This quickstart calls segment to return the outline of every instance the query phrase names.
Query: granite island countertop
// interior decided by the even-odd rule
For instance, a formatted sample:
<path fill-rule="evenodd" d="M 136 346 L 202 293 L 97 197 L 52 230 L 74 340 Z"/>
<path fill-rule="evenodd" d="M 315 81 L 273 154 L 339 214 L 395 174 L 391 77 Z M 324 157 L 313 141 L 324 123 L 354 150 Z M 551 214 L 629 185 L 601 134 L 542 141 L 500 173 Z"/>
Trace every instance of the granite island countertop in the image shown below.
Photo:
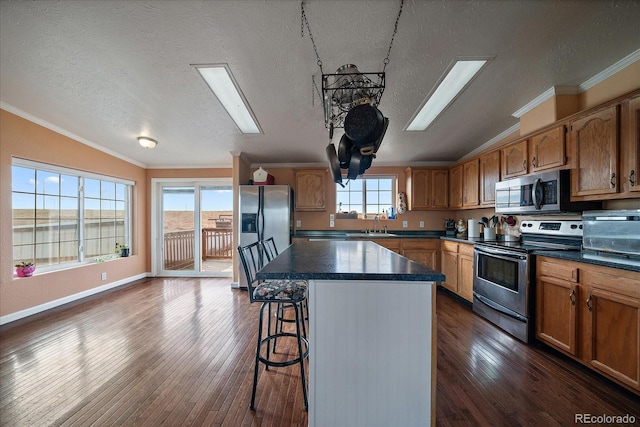
<path fill-rule="evenodd" d="M 296 241 L 257 273 L 257 279 L 349 280 L 421 281 L 426 282 L 440 282 L 445 280 L 445 276 L 439 272 L 412 261 L 375 243 L 364 240 L 343 241 L 345 240 L 325 240 L 321 241 Z"/>

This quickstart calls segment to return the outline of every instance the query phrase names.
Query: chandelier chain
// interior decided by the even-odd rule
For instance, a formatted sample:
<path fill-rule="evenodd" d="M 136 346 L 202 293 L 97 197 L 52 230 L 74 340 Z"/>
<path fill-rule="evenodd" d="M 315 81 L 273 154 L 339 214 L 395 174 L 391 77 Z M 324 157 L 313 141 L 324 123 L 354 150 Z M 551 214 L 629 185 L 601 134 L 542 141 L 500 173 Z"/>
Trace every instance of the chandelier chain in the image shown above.
<path fill-rule="evenodd" d="M 319 67 L 322 75 L 322 66 L 323 64 L 319 56 L 317 48 L 305 13 L 304 4 L 304 0 L 301 3 L 301 36 L 304 37 L 304 30 L 305 24 L 317 58 L 317 63 Z"/>
<path fill-rule="evenodd" d="M 388 50 L 387 55 L 383 62 L 384 63 L 383 72 L 385 71 L 386 67 L 389 63 L 390 62 L 389 58 L 395 36 L 397 33 L 399 20 L 402 13 L 403 5 L 405 0 L 401 0 L 399 12 L 398 14 L 394 25 L 394 29 L 391 40 Z"/>

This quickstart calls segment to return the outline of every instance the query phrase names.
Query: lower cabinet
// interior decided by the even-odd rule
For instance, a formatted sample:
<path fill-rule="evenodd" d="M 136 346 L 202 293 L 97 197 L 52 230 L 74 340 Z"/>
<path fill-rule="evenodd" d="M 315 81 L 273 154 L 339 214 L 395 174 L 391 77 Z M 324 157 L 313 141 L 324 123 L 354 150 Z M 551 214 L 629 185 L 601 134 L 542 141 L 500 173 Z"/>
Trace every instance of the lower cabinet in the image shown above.
<path fill-rule="evenodd" d="M 537 256 L 536 291 L 536 336 L 545 343 L 573 357 L 582 363 L 636 392 L 640 392 L 640 273 Z"/>
<path fill-rule="evenodd" d="M 372 240 L 373 242 L 390 250 L 399 254 L 400 254 L 401 250 L 401 239 L 392 238 L 394 239 L 387 238 L 384 238 L 382 239 L 376 239 Z"/>
<path fill-rule="evenodd" d="M 401 255 L 423 265 L 435 270 L 438 270 L 438 253 L 440 241 L 436 239 L 401 239 L 402 250 Z"/>
<path fill-rule="evenodd" d="M 446 281 L 441 283 L 441 285 L 469 301 L 473 302 L 473 244 L 467 244 L 446 240 L 442 240 L 441 271 L 446 277 Z"/>

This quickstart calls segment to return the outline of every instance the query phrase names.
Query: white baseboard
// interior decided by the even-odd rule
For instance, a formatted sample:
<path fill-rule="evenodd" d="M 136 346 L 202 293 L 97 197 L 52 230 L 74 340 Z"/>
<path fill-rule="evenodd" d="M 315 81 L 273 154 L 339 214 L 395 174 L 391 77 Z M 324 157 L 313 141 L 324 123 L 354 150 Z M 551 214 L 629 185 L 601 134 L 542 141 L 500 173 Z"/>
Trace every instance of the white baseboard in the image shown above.
<path fill-rule="evenodd" d="M 125 285 L 133 281 L 148 277 L 151 273 L 143 273 L 138 275 L 130 277 L 104 285 L 89 289 L 85 291 L 65 297 L 23 310 L 4 316 L 0 316 L 0 326 L 17 320 L 55 308 L 74 301 Z"/>
<path fill-rule="evenodd" d="M 239 289 L 240 287 L 239 282 L 231 282 L 231 288 Z"/>

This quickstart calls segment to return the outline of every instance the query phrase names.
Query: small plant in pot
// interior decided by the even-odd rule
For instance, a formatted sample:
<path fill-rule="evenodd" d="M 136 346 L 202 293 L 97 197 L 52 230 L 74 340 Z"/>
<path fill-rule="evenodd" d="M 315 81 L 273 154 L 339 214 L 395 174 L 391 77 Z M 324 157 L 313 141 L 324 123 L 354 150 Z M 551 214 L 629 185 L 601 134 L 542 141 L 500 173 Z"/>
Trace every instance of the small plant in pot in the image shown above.
<path fill-rule="evenodd" d="M 31 262 L 24 261 L 20 263 L 15 265 L 16 269 L 16 273 L 18 277 L 28 277 L 32 276 L 34 271 L 35 271 L 35 265 Z"/>
<path fill-rule="evenodd" d="M 130 250 L 129 245 L 116 243 L 116 252 L 118 252 L 120 253 L 120 257 L 128 257 L 130 254 Z"/>

